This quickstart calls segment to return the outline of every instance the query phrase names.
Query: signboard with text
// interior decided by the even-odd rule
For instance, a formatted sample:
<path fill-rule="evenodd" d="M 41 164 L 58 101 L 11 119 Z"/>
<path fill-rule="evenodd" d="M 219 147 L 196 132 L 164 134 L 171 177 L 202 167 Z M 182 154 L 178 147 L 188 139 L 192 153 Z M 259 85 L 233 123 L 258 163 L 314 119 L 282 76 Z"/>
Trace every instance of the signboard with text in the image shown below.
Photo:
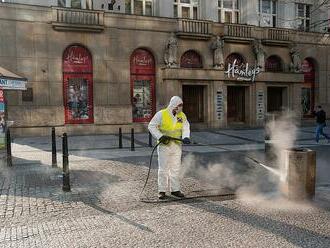
<path fill-rule="evenodd" d="M 223 91 L 220 90 L 216 92 L 216 107 L 217 119 L 219 120 L 223 120 Z"/>
<path fill-rule="evenodd" d="M 12 79 L 4 78 L 0 78 L 0 87 L 1 89 L 18 90 L 26 90 L 26 81 L 22 80 Z"/>
<path fill-rule="evenodd" d="M 256 107 L 257 111 L 257 120 L 263 120 L 264 118 L 265 111 L 264 108 L 264 91 L 257 91 L 257 97 L 256 101 L 257 105 Z"/>
<path fill-rule="evenodd" d="M 229 78 L 236 78 L 236 80 L 247 81 L 255 82 L 256 76 L 261 72 L 261 68 L 258 66 L 250 66 L 248 63 L 239 65 L 236 59 L 232 62 L 234 63 L 228 63 L 227 69 L 225 72 L 225 73 L 228 77 Z"/>

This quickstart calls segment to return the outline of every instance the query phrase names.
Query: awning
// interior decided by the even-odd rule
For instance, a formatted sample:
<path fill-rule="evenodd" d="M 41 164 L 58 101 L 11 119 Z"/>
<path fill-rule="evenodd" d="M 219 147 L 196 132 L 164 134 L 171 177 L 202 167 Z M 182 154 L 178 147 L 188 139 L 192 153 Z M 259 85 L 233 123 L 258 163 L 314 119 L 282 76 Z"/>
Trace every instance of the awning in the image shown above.
<path fill-rule="evenodd" d="M 0 89 L 15 90 L 26 90 L 26 87 L 27 79 L 20 76 L 3 68 L 4 67 L 0 67 Z"/>

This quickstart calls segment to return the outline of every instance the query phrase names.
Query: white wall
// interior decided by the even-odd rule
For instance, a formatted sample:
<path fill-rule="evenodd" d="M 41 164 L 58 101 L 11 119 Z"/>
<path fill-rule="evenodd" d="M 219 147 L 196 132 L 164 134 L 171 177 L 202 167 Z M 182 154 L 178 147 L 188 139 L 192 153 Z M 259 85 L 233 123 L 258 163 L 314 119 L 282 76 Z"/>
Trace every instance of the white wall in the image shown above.
<path fill-rule="evenodd" d="M 170 18 L 174 16 L 173 4 L 173 0 L 154 0 L 154 5 L 156 9 L 154 10 L 154 14 L 157 16 L 166 17 L 170 17 Z"/>

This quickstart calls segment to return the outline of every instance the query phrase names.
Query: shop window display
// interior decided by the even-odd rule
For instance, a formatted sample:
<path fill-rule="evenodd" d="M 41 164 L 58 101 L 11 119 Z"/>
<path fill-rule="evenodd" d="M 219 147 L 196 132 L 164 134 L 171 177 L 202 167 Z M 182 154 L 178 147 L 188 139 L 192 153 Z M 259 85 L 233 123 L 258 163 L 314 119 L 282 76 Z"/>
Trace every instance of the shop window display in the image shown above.
<path fill-rule="evenodd" d="M 93 115 L 93 79 L 92 60 L 91 55 L 87 49 L 78 45 L 73 45 L 66 49 L 63 55 L 63 82 L 64 96 L 65 118 L 66 124 L 76 124 L 93 123 L 94 120 Z"/>
<path fill-rule="evenodd" d="M 155 64 L 154 59 L 152 55 L 149 51 L 142 49 L 138 49 L 134 51 L 131 57 L 131 92 L 132 110 L 133 122 L 146 122 L 150 121 L 152 117 L 155 112 Z"/>

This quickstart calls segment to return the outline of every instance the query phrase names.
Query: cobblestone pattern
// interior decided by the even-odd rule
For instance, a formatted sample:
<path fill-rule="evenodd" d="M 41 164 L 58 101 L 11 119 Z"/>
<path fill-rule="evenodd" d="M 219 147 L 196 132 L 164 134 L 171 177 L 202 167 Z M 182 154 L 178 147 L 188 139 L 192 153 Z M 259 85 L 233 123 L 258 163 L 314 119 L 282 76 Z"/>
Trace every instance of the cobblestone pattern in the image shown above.
<path fill-rule="evenodd" d="M 141 157 L 137 162 L 122 162 L 118 160 L 78 159 L 70 160 L 72 192 L 66 194 L 61 190 L 62 180 L 59 160 L 59 168 L 50 168 L 50 152 L 39 151 L 26 151 L 27 155 L 11 168 L 0 166 L 0 248 L 15 247 L 155 247 L 305 247 L 330 247 L 330 205 L 330 201 L 321 206 L 299 204 L 290 206 L 285 209 L 277 209 L 276 205 L 284 205 L 277 202 L 246 202 L 242 200 L 227 200 L 230 198 L 214 198 L 187 200 L 180 202 L 157 203 L 149 204 L 139 201 L 139 195 L 147 174 L 147 161 Z M 203 189 L 211 189 L 215 187 L 192 176 L 183 179 L 183 191 L 191 195 Z M 157 192 L 156 171 L 152 169 L 150 179 L 143 197 L 155 198 Z M 324 189 L 321 194 L 329 195 Z"/>

